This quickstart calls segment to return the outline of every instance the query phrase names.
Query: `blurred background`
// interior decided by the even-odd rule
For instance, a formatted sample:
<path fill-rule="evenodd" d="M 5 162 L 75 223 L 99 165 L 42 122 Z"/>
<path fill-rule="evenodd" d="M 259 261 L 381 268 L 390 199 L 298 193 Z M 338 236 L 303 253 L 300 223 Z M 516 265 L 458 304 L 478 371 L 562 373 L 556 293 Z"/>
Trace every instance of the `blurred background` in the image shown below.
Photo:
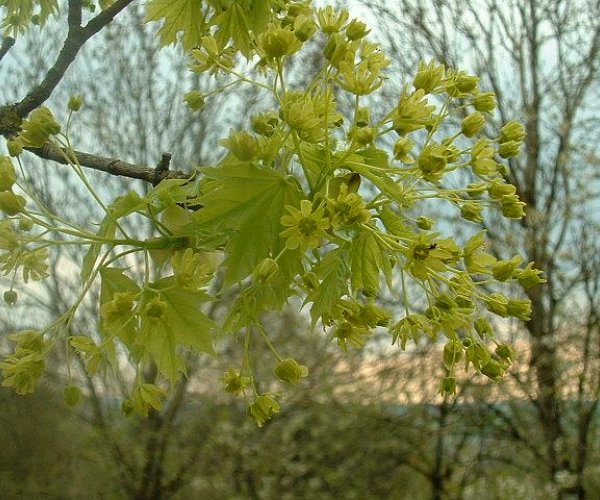
<path fill-rule="evenodd" d="M 343 2 L 354 16 L 365 18 L 392 61 L 384 93 L 371 98 L 372 114 L 391 105 L 416 72 L 419 61 L 434 59 L 450 67 L 459 67 L 481 76 L 480 89 L 497 93 L 499 106 L 487 132 L 494 137 L 501 123 L 516 118 L 527 126 L 526 150 L 510 162 L 510 179 L 529 208 L 523 222 L 504 222 L 490 213 L 485 217 L 492 250 L 500 259 L 519 254 L 545 271 L 548 284 L 527 291 L 534 307 L 530 322 L 501 324 L 501 337 L 516 344 L 519 356 L 510 375 L 497 384 L 470 375 L 462 381 L 456 398 L 438 396 L 440 346 L 423 342 L 403 352 L 382 333 L 363 350 L 347 356 L 319 332 L 311 332 L 307 318 L 290 310 L 268 319 L 273 340 L 281 339 L 310 370 L 309 378 L 286 394 L 280 415 L 260 429 L 245 414 L 244 401 L 222 393 L 218 376 L 239 358 L 238 339 L 222 339 L 219 359 L 189 359 L 190 377 L 179 384 L 164 410 L 143 418 L 122 416 L 119 399 L 129 393 L 126 360 L 118 373 L 89 378 L 82 364 L 78 375 L 86 397 L 75 410 L 63 402 L 64 356 L 57 354 L 48 367 L 49 375 L 31 398 L 0 388 L 0 499 L 413 499 L 600 498 L 600 249 L 598 205 L 600 193 L 600 3 L 596 0 L 386 0 Z M 135 4 L 86 47 L 48 104 L 60 119 L 66 118 L 68 97 L 80 93 L 85 101 L 70 134 L 77 149 L 151 166 L 157 164 L 163 151 L 173 154 L 172 166 L 186 171 L 219 159 L 218 140 L 232 128 L 248 128 L 248 114 L 270 108 L 250 87 L 212 96 L 199 114 L 188 109 L 181 97 L 189 90 L 209 91 L 215 83 L 188 70 L 186 56 L 176 48 L 159 49 L 152 26 L 144 24 L 143 6 Z M 50 278 L 27 292 L 15 307 L 0 304 L 0 350 L 9 349 L 6 334 L 18 328 L 36 327 L 61 314 L 79 290 L 76 266 L 83 256 L 66 246 L 54 259 Z M 44 75 L 61 46 L 66 23 L 60 16 L 41 31 L 33 29 L 17 43 L 0 66 L 0 103 L 14 102 Z M 101 218 L 66 167 L 25 156 L 29 183 L 35 185 L 46 204 L 77 221 L 98 222 Z M 149 189 L 135 181 L 91 172 L 89 177 L 105 196 L 113 197 L 132 189 Z M 299 86 L 321 65 L 322 46 L 317 45 L 288 69 Z M 93 335 L 98 322 L 93 296 L 79 319 L 81 332 Z M 434 205 L 432 210 L 459 234 L 463 223 Z M 227 306 L 217 303 L 211 313 L 217 319 Z M 251 353 L 260 376 L 261 351 Z M 2 291 L 11 284 L 0 278 Z"/>

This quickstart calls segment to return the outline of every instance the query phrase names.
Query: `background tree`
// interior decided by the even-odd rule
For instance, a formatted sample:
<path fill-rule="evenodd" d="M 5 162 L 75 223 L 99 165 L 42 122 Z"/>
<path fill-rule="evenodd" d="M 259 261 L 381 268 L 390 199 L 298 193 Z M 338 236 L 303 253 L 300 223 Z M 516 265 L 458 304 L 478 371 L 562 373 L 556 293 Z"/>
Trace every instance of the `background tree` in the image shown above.
<path fill-rule="evenodd" d="M 511 159 L 507 177 L 527 204 L 527 214 L 519 228 L 494 223 L 487 226 L 495 254 L 505 256 L 519 252 L 546 272 L 548 283 L 528 290 L 533 315 L 525 325 L 531 350 L 529 372 L 520 372 L 519 387 L 536 408 L 537 421 L 543 433 L 535 443 L 530 441 L 530 431 L 515 420 L 519 435 L 545 460 L 549 481 L 560 498 L 574 495 L 584 499 L 588 460 L 596 442 L 597 429 L 594 423 L 600 380 L 596 363 L 598 338 L 595 286 L 598 268 L 589 267 L 599 249 L 589 235 L 597 223 L 595 213 L 598 200 L 597 145 L 595 130 L 599 120 L 598 87 L 600 56 L 600 5 L 594 1 L 575 2 L 532 0 L 524 2 L 499 2 L 492 0 L 467 5 L 463 2 L 408 1 L 370 2 L 364 5 L 375 15 L 390 48 L 401 55 L 395 62 L 402 73 L 419 59 L 435 58 L 448 66 L 465 65 L 482 77 L 482 83 L 498 95 L 498 119 L 516 115 L 524 122 L 527 134 L 523 155 Z"/>

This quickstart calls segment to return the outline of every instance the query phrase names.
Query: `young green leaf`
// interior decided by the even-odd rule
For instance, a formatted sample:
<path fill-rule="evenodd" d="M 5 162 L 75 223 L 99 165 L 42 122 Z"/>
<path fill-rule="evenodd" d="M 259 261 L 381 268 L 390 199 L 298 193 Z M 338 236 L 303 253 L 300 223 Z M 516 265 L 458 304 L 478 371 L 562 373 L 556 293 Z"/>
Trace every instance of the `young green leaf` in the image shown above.
<path fill-rule="evenodd" d="M 196 46 L 200 45 L 201 38 L 206 32 L 204 16 L 202 10 L 202 2 L 198 0 L 152 0 L 147 4 L 146 17 L 147 21 L 163 21 L 163 24 L 159 30 L 160 41 L 163 46 L 174 44 L 177 42 L 177 37 L 181 32 L 181 41 L 184 49 L 190 49 Z"/>

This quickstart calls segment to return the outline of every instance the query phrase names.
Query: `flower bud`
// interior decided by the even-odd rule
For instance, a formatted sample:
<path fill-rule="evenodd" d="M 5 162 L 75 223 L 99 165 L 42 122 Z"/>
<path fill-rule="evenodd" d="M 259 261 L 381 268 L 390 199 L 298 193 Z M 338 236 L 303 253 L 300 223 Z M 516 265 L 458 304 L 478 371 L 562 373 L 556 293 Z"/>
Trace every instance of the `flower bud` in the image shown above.
<path fill-rule="evenodd" d="M 19 156 L 23 151 L 23 147 L 20 141 L 16 140 L 12 139 L 14 140 L 8 140 L 6 144 L 7 144 L 7 148 L 9 156 L 14 157 Z"/>
<path fill-rule="evenodd" d="M 505 183 L 499 180 L 495 180 L 488 186 L 488 193 L 490 198 L 499 200 L 506 195 L 514 195 L 516 191 L 515 185 Z"/>
<path fill-rule="evenodd" d="M 255 279 L 259 282 L 264 283 L 270 281 L 278 272 L 279 268 L 277 263 L 274 259 L 270 258 L 265 258 L 257 265 L 255 269 L 253 274 Z"/>
<path fill-rule="evenodd" d="M 421 89 L 427 94 L 431 93 L 439 88 L 443 80 L 445 72 L 445 68 L 443 65 L 439 65 L 433 60 L 428 63 L 420 62 L 418 71 L 413 81 L 413 85 L 416 90 Z"/>
<path fill-rule="evenodd" d="M 501 128 L 499 142 L 502 143 L 510 141 L 523 142 L 526 135 L 525 130 L 523 125 L 516 121 L 512 120 L 508 122 Z"/>
<path fill-rule="evenodd" d="M 190 109 L 194 111 L 198 111 L 202 109 L 205 104 L 204 94 L 199 91 L 195 90 L 189 92 L 184 95 L 184 101 Z"/>
<path fill-rule="evenodd" d="M 432 228 L 434 221 L 430 218 L 423 216 L 419 216 L 416 220 L 416 225 L 421 229 L 425 230 L 429 230 Z"/>
<path fill-rule="evenodd" d="M 292 358 L 286 358 L 277 365 L 274 370 L 274 375 L 281 381 L 292 385 L 296 385 L 300 379 L 308 375 L 308 369 L 305 365 L 300 365 L 297 361 Z"/>
<path fill-rule="evenodd" d="M 508 299 L 503 295 L 499 293 L 493 293 L 484 299 L 484 301 L 487 309 L 498 316 L 505 317 L 507 316 L 507 311 Z"/>
<path fill-rule="evenodd" d="M 272 136 L 276 129 L 279 123 L 279 119 L 276 114 L 272 113 L 262 113 L 252 117 L 251 122 L 252 126 L 252 130 L 256 133 L 262 136 L 268 137 Z"/>
<path fill-rule="evenodd" d="M 461 128 L 463 135 L 470 138 L 476 135 L 482 129 L 485 124 L 485 117 L 481 112 L 477 111 L 462 119 Z"/>
<path fill-rule="evenodd" d="M 473 91 L 476 87 L 479 81 L 479 78 L 475 76 L 469 75 L 465 73 L 460 73 L 456 76 L 455 83 L 456 87 L 460 92 L 465 93 L 469 93 Z"/>
<path fill-rule="evenodd" d="M 506 159 L 518 156 L 520 153 L 521 142 L 513 141 L 508 141 L 500 143 L 498 149 L 498 153 L 501 157 Z"/>
<path fill-rule="evenodd" d="M 251 381 L 250 377 L 240 375 L 240 373 L 233 369 L 229 369 L 221 378 L 223 385 L 223 391 L 233 394 L 239 394 L 246 388 L 250 385 Z"/>
<path fill-rule="evenodd" d="M 317 28 L 316 24 L 312 19 L 302 16 L 298 16 L 295 21 L 294 26 L 294 33 L 297 39 L 304 42 L 310 38 L 315 34 Z"/>
<path fill-rule="evenodd" d="M 489 322 L 486 318 L 481 317 L 474 321 L 474 328 L 481 338 L 488 336 L 493 336 L 493 331 L 491 326 Z"/>
<path fill-rule="evenodd" d="M 366 36 L 369 32 L 371 31 L 367 29 L 367 25 L 364 23 L 355 19 L 353 19 L 349 24 L 346 30 L 346 35 L 350 41 L 358 40 Z"/>
<path fill-rule="evenodd" d="M 444 377 L 440 384 L 439 390 L 439 394 L 444 395 L 452 395 L 456 394 L 456 388 L 457 386 L 455 377 Z"/>
<path fill-rule="evenodd" d="M 68 103 L 68 109 L 74 112 L 75 112 L 79 111 L 82 106 L 84 102 L 83 97 L 80 95 L 70 96 Z"/>
<path fill-rule="evenodd" d="M 430 144 L 423 149 L 418 160 L 418 165 L 421 171 L 425 174 L 438 173 L 446 167 L 447 161 L 445 154 L 445 149 L 442 145 Z"/>
<path fill-rule="evenodd" d="M 287 55 L 290 55 L 298 51 L 302 45 L 300 41 L 289 27 L 284 28 L 276 27 L 272 27 L 259 36 L 258 42 L 267 59 L 277 59 Z"/>
<path fill-rule="evenodd" d="M 520 201 L 517 195 L 504 195 L 501 199 L 501 210 L 503 215 L 508 218 L 515 219 L 519 219 L 525 216 L 525 212 L 524 208 L 526 204 Z"/>
<path fill-rule="evenodd" d="M 493 360 L 489 360 L 485 365 L 481 367 L 480 372 L 487 377 L 494 380 L 504 375 L 504 369 L 502 365 L 497 361 Z"/>
<path fill-rule="evenodd" d="M 14 167 L 10 158 L 6 156 L 0 156 L 0 191 L 7 191 L 11 189 L 17 178 L 16 173 Z"/>
<path fill-rule="evenodd" d="M 30 115 L 30 122 L 35 123 L 43 127 L 49 135 L 54 135 L 60 133 L 61 127 L 59 123 L 55 119 L 53 115 L 49 109 L 45 107 L 40 107 L 33 111 Z"/>
<path fill-rule="evenodd" d="M 336 34 L 329 38 L 325 46 L 324 50 L 324 54 L 327 60 L 329 60 L 332 65 L 336 66 L 343 61 L 349 49 L 349 45 L 346 39 L 342 35 Z"/>
<path fill-rule="evenodd" d="M 511 364 L 514 359 L 515 355 L 513 348 L 507 344 L 498 344 L 495 350 L 496 355 L 500 358 L 500 360 L 509 365 Z"/>
<path fill-rule="evenodd" d="M 506 310 L 508 316 L 514 317 L 523 321 L 529 321 L 531 314 L 531 303 L 527 298 L 522 300 L 509 300 L 507 304 Z"/>
<path fill-rule="evenodd" d="M 0 194 L 0 210 L 10 216 L 13 216 L 23 211 L 26 204 L 26 200 L 22 196 L 16 195 L 11 191 L 2 191 Z"/>
<path fill-rule="evenodd" d="M 516 256 L 509 260 L 504 260 L 498 261 L 491 266 L 492 273 L 495 279 L 499 281 L 505 281 L 511 278 L 514 272 L 522 261 L 522 257 Z"/>
<path fill-rule="evenodd" d="M 5 303 L 9 305 L 15 305 L 18 299 L 18 295 L 16 291 L 12 290 L 8 290 L 4 292 L 3 297 Z"/>
<path fill-rule="evenodd" d="M 445 344 L 443 351 L 443 362 L 445 367 L 450 371 L 454 365 L 459 362 L 462 357 L 463 353 L 463 348 L 462 343 L 456 340 L 451 340 Z"/>
<path fill-rule="evenodd" d="M 410 153 L 414 146 L 414 142 L 407 138 L 401 138 L 394 144 L 394 155 L 395 159 L 401 161 L 405 163 L 413 163 L 414 160 Z"/>
<path fill-rule="evenodd" d="M 529 263 L 524 269 L 519 269 L 514 272 L 514 276 L 518 281 L 521 286 L 525 288 L 530 288 L 539 284 L 547 282 L 541 277 L 542 271 L 537 269 L 533 269 L 533 264 Z"/>
<path fill-rule="evenodd" d="M 249 161 L 255 158 L 259 151 L 259 146 L 256 138 L 244 131 L 232 131 L 230 133 L 228 138 L 221 141 L 220 144 L 228 148 L 239 161 Z"/>
<path fill-rule="evenodd" d="M 491 92 L 484 93 L 480 93 L 474 97 L 473 104 L 476 110 L 482 112 L 488 112 L 493 111 L 496 107 L 496 98 L 495 93 Z"/>
<path fill-rule="evenodd" d="M 356 318 L 350 318 L 359 326 L 366 326 L 372 328 L 379 326 L 386 326 L 391 322 L 391 317 L 388 311 L 372 303 L 369 303 L 361 307 Z M 363 293 L 367 294 L 363 290 Z"/>
<path fill-rule="evenodd" d="M 356 142 L 361 145 L 366 145 L 371 144 L 374 140 L 377 134 L 377 129 L 374 127 L 362 127 L 354 130 L 353 137 Z"/>
<path fill-rule="evenodd" d="M 248 409 L 248 413 L 255 421 L 258 427 L 262 427 L 267 421 L 271 419 L 274 414 L 280 412 L 280 405 L 272 395 L 268 394 L 265 394 L 258 396 Z"/>
<path fill-rule="evenodd" d="M 480 204 L 475 202 L 465 202 L 460 206 L 461 213 L 461 217 L 466 220 L 472 222 L 478 223 L 483 221 L 482 212 L 482 208 Z"/>
<path fill-rule="evenodd" d="M 154 298 L 145 306 L 144 311 L 144 315 L 153 320 L 158 320 L 163 319 L 165 315 L 168 308 L 168 305 L 163 301 L 158 298 Z"/>

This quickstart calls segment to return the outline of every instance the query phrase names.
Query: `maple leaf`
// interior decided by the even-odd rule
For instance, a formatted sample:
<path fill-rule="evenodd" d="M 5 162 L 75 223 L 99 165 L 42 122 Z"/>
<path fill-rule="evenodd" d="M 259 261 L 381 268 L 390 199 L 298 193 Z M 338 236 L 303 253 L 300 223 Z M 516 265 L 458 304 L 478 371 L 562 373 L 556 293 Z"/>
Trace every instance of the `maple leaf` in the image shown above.
<path fill-rule="evenodd" d="M 163 46 L 174 44 L 177 42 L 179 33 L 181 33 L 181 42 L 185 50 L 187 50 L 199 45 L 201 38 L 205 33 L 205 29 L 206 25 L 204 15 L 202 11 L 202 4 L 201 0 L 152 0 L 147 4 L 146 17 L 146 21 L 164 21 L 158 32 L 160 37 L 160 41 Z"/>
<path fill-rule="evenodd" d="M 318 319 L 325 314 L 329 313 L 337 300 L 342 296 L 348 293 L 348 288 L 349 258 L 347 248 L 343 247 L 339 247 L 329 252 L 317 266 L 313 270 L 320 282 L 319 286 L 311 291 L 306 298 L 305 303 L 313 302 L 310 313 L 311 315 L 313 329 Z"/>
<path fill-rule="evenodd" d="M 152 289 L 158 292 L 146 295 L 149 300 L 158 298 L 164 307 L 159 318 L 144 317 L 139 336 L 161 373 L 169 380 L 176 381 L 180 373 L 185 373 L 185 364 L 178 351 L 180 347 L 185 347 L 196 352 L 215 354 L 212 342 L 218 328 L 215 322 L 200 310 L 200 305 L 205 299 L 205 294 L 180 288 L 173 288 L 173 277 L 167 277 L 153 284 Z"/>
<path fill-rule="evenodd" d="M 206 193 L 198 199 L 204 208 L 194 214 L 195 224 L 191 225 L 198 231 L 208 231 L 215 226 L 232 232 L 226 244 L 226 283 L 231 283 L 248 276 L 262 259 L 279 253 L 283 248 L 283 242 L 278 234 L 284 229 L 280 221 L 287 205 L 297 206 L 301 197 L 301 192 L 296 183 L 289 180 L 283 175 L 276 171 L 229 159 L 224 161 L 219 168 L 206 168 L 201 170 L 210 180 L 206 185 Z"/>

